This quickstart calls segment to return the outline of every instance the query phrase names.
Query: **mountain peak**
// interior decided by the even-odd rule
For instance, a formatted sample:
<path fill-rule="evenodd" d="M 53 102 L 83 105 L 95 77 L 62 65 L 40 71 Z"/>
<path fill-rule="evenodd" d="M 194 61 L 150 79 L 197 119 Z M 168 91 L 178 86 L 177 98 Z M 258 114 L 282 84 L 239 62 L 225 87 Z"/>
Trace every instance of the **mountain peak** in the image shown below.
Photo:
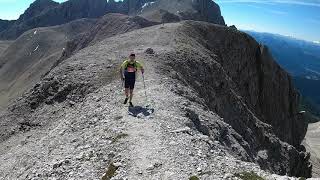
<path fill-rule="evenodd" d="M 43 12 L 49 9 L 58 5 L 60 4 L 51 0 L 35 0 L 24 13 L 19 18 L 20 21 L 26 20 L 34 17 L 39 15 Z"/>

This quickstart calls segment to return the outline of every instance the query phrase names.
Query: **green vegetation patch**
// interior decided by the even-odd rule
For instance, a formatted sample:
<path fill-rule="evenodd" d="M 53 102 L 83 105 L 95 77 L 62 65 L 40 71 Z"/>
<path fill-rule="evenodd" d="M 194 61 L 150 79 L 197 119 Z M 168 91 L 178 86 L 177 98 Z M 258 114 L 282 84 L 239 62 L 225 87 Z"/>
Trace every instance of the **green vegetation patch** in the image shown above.
<path fill-rule="evenodd" d="M 122 133 L 112 138 L 112 143 L 115 143 L 119 141 L 119 140 L 128 136 L 128 134 Z"/>
<path fill-rule="evenodd" d="M 196 176 L 192 176 L 188 179 L 191 180 L 201 180 Z"/>
<path fill-rule="evenodd" d="M 251 172 L 243 172 L 241 173 L 236 173 L 235 176 L 244 180 L 265 180 L 265 179 L 256 174 L 257 173 Z"/>
<path fill-rule="evenodd" d="M 119 167 L 116 167 L 112 162 L 108 167 L 106 172 L 104 176 L 103 175 L 102 180 L 110 180 L 115 174 L 118 168 Z"/>

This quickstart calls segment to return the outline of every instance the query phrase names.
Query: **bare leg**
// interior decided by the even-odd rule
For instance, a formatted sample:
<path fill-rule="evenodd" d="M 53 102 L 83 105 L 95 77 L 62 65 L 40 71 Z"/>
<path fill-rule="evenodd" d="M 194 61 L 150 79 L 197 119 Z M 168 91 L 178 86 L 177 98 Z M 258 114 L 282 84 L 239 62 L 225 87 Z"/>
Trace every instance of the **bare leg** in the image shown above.
<path fill-rule="evenodd" d="M 132 102 L 133 94 L 133 89 L 130 89 L 130 95 L 129 102 Z"/>
<path fill-rule="evenodd" d="M 125 88 L 125 94 L 128 99 L 129 96 L 129 88 Z"/>

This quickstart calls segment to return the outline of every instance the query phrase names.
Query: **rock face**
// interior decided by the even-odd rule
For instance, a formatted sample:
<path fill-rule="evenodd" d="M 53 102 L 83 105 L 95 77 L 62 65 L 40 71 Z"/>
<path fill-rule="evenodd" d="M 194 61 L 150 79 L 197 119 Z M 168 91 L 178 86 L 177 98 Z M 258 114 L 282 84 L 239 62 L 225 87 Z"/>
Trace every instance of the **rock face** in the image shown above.
<path fill-rule="evenodd" d="M 192 48 L 187 51 L 183 50 L 176 56 L 166 58 L 178 60 L 169 63 L 179 74 L 178 78 L 183 81 L 192 86 L 199 95 L 204 98 L 209 109 L 217 113 L 243 137 L 243 149 L 236 153 L 246 160 L 253 160 L 260 164 L 261 167 L 272 169 L 282 174 L 288 173 L 292 175 L 299 175 L 310 176 L 311 170 L 311 166 L 308 161 L 310 154 L 299 152 L 305 150 L 300 145 L 305 135 L 307 128 L 307 123 L 303 118 L 298 116 L 298 94 L 292 84 L 290 76 L 275 63 L 266 47 L 260 45 L 251 37 L 235 30 L 208 26 L 204 26 L 199 23 L 186 23 L 183 28 L 179 29 L 184 37 L 189 37 L 182 41 L 187 47 L 191 40 L 197 47 L 193 52 Z M 211 52 L 210 56 L 205 56 L 201 58 L 193 56 L 203 53 L 197 52 L 199 48 Z M 276 136 L 284 142 L 276 140 Z M 183 63 L 185 68 L 180 68 Z M 238 149 L 231 146 L 230 149 Z M 279 151 L 274 151 L 280 147 Z M 242 154 L 244 149 L 246 153 Z M 282 143 L 287 142 L 289 145 Z"/>
<path fill-rule="evenodd" d="M 235 90 L 242 100 L 255 115 L 258 118 L 262 121 L 273 126 L 276 133 L 280 139 L 298 148 L 305 135 L 307 128 L 307 123 L 302 117 L 298 115 L 298 105 L 299 95 L 293 86 L 291 78 L 279 65 L 275 63 L 267 47 L 257 44 L 255 40 L 249 36 L 245 36 L 238 31 L 233 30 L 234 33 L 226 34 L 226 31 L 222 29 L 215 29 L 213 32 L 208 29 L 204 29 L 200 26 L 197 32 L 210 32 L 207 34 L 199 34 L 195 35 L 198 41 L 219 57 L 218 61 L 235 84 Z M 206 97 L 209 101 L 217 97 L 204 90 Z M 216 105 L 212 104 L 212 108 L 220 109 Z M 224 114 L 228 116 L 228 112 L 223 110 Z M 194 37 L 191 32 L 189 37 Z M 248 48 L 243 51 L 243 46 Z"/>
<path fill-rule="evenodd" d="M 53 8 L 59 5 L 60 4 L 51 0 L 36 0 L 36 1 L 32 3 L 28 9 L 21 15 L 17 21 L 17 23 L 20 23 L 28 21 L 36 17 L 41 15 L 41 14 L 45 13 L 52 8 Z"/>
<path fill-rule="evenodd" d="M 157 23 L 151 22 L 138 16 L 132 17 L 126 16 L 128 15 L 110 13 L 104 16 L 98 20 L 96 24 L 92 28 L 92 29 L 84 34 L 82 34 L 77 38 L 71 41 L 69 41 L 63 54 L 59 61 L 60 62 L 74 54 L 76 52 L 90 45 L 92 45 L 106 38 L 138 29 L 158 24 Z"/>
<path fill-rule="evenodd" d="M 13 24 L 14 21 L 2 20 L 0 20 L 0 32 L 6 29 Z"/>
<path fill-rule="evenodd" d="M 201 16 L 200 19 L 201 20 L 214 23 L 216 24 L 225 25 L 225 23 L 223 18 L 221 15 L 220 7 L 215 3 L 211 0 L 196 0 L 194 3 L 194 5 L 200 13 Z"/>
<path fill-rule="evenodd" d="M 144 17 L 148 17 L 149 20 L 155 20 L 159 19 L 163 22 L 176 22 L 182 19 L 188 19 L 206 21 L 223 25 L 225 24 L 218 5 L 211 0 L 201 1 L 200 0 L 196 1 L 188 0 L 182 3 L 177 0 L 170 1 L 168 0 L 158 0 L 154 1 L 148 0 L 127 0 L 118 2 L 102 0 L 70 0 L 60 4 L 50 0 L 36 0 L 16 21 L 0 21 L 0 39 L 15 39 L 28 30 L 38 27 L 43 27 L 59 25 L 81 18 L 97 18 L 109 13 L 118 13 L 134 15 L 140 15 Z M 159 15 L 153 13 L 159 11 Z M 160 18 L 155 18 L 155 16 L 161 16 Z"/>
<path fill-rule="evenodd" d="M 6 48 L 0 55 L 0 99 L 0 109 L 5 108 L 10 101 L 20 95 L 26 90 L 32 87 L 35 83 L 39 81 L 41 77 L 47 73 L 54 64 L 61 56 L 68 42 L 76 38 L 81 34 L 89 31 L 96 21 L 91 19 L 80 19 L 66 24 L 50 27 L 37 28 L 26 32 L 17 39 L 11 43 Z"/>
<path fill-rule="evenodd" d="M 44 21 L 38 18 L 44 14 L 47 13 L 50 9 L 55 7 L 59 5 L 59 3 L 57 3 L 51 0 L 36 0 L 36 1 L 32 3 L 28 9 L 20 16 L 18 20 L 14 21 L 12 21 L 11 25 L 6 28 L 2 29 L 2 31 L 0 31 L 0 38 L 3 39 L 14 39 L 21 35 L 24 32 L 30 29 L 36 28 L 37 27 L 53 25 L 58 25 L 56 24 L 51 24 L 48 19 Z"/>
<path fill-rule="evenodd" d="M 42 27 L 58 25 L 66 23 L 76 19 L 85 18 L 96 18 L 104 15 L 107 11 L 107 2 L 104 0 L 70 0 L 64 3 L 60 4 L 50 0 L 38 0 L 31 4 L 30 6 L 20 18 L 11 26 L 0 33 L 0 39 L 14 39 L 21 35 L 24 31 L 38 27 Z"/>
<path fill-rule="evenodd" d="M 158 0 L 153 3 L 146 4 L 141 10 L 141 16 L 151 20 L 158 21 L 159 18 L 155 18 L 153 13 L 160 10 L 164 10 L 170 13 L 180 17 L 180 19 L 185 20 L 193 20 L 204 21 L 222 25 L 225 25 L 224 19 L 221 15 L 220 9 L 218 5 L 212 1 L 210 0 L 186 0 L 181 3 L 181 1 L 177 0 Z"/>
<path fill-rule="evenodd" d="M 287 74 L 273 61 L 266 49 L 249 36 L 231 28 L 202 22 L 186 21 L 178 23 L 172 23 L 144 28 L 113 36 L 97 42 L 79 51 L 53 68 L 42 80 L 15 102 L 9 108 L 0 118 L 1 137 L 0 156 L 1 161 L 15 157 L 23 157 L 23 163 L 19 160 L 0 165 L 4 178 L 15 179 L 20 174 L 22 179 L 26 177 L 58 178 L 67 178 L 81 177 L 89 179 L 107 174 L 105 169 L 113 162 L 120 165 L 115 176 L 119 179 L 158 179 L 167 173 L 168 179 L 185 179 L 190 177 L 190 172 L 204 179 L 221 179 L 225 177 L 234 178 L 236 172 L 253 171 L 267 179 L 268 173 L 260 170 L 265 169 L 277 174 L 307 177 L 311 177 L 310 155 L 297 145 L 301 136 L 305 133 L 303 123 L 298 122 L 295 113 L 297 108 L 296 99 L 297 95 L 291 84 Z M 146 65 L 146 90 L 149 106 L 144 108 L 145 93 L 141 82 L 137 82 L 135 101 L 137 109 L 126 109 L 122 103 L 123 95 L 118 77 L 119 57 L 126 57 L 131 51 L 135 51 L 137 55 Z M 275 110 L 273 116 L 265 109 L 279 107 L 283 112 Z M 145 54 L 146 48 L 152 48 L 155 54 Z M 284 98 L 274 99 L 269 96 L 283 95 Z M 19 143 L 22 148 L 15 148 Z M 260 169 L 252 163 L 259 164 Z M 22 168 L 30 165 L 29 169 Z M 272 126 L 277 123 L 277 127 Z"/>

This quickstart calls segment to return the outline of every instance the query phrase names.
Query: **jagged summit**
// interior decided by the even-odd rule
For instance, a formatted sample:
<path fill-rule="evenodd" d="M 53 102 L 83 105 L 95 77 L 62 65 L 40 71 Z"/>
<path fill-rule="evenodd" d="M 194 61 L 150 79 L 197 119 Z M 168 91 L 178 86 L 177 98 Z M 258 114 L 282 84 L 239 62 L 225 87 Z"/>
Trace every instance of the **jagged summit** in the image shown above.
<path fill-rule="evenodd" d="M 26 21 L 30 19 L 40 15 L 42 13 L 44 13 L 50 9 L 59 5 L 60 4 L 56 2 L 51 0 L 35 0 L 26 11 L 21 15 L 17 21 L 17 23 L 24 21 Z"/>
<path fill-rule="evenodd" d="M 222 25 L 226 25 L 225 24 L 224 20 L 221 14 L 219 6 L 212 1 L 210 0 L 186 0 L 182 2 L 178 0 L 158 0 L 151 3 L 146 3 L 146 4 L 141 10 L 140 8 L 137 14 L 139 14 L 148 19 L 157 21 L 157 20 L 154 15 L 154 11 L 155 12 L 158 10 L 165 10 L 180 17 L 183 20 L 196 20 L 209 22 Z"/>

